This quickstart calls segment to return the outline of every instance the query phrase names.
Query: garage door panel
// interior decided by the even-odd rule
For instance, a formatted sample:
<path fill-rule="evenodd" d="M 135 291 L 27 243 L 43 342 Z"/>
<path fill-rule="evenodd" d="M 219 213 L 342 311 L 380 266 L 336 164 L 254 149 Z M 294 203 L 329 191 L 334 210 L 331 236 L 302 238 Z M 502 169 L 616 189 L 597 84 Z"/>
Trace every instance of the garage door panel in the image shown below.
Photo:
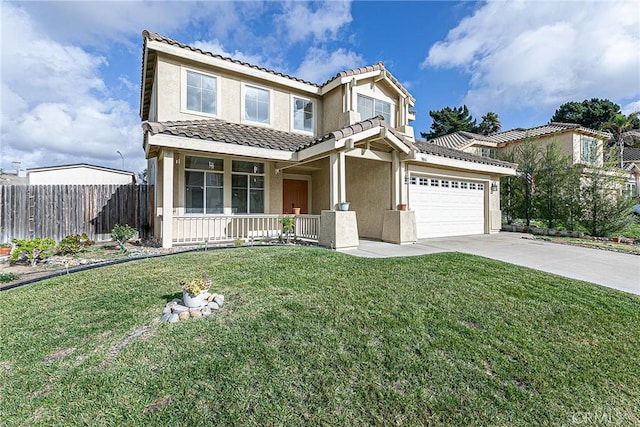
<path fill-rule="evenodd" d="M 430 185 L 415 185 L 415 179 L 410 187 L 410 200 L 412 208 L 416 213 L 416 222 L 418 238 L 438 237 L 477 234 L 483 234 L 485 221 L 484 196 L 484 187 L 479 187 L 474 183 L 475 189 L 470 189 L 471 183 L 466 181 L 466 188 L 460 188 L 463 184 L 457 183 L 457 188 L 449 188 L 431 185 L 431 180 L 423 179 L 419 182 L 425 182 Z M 438 184 L 443 183 L 438 179 Z M 445 182 L 450 185 L 449 181 Z"/>

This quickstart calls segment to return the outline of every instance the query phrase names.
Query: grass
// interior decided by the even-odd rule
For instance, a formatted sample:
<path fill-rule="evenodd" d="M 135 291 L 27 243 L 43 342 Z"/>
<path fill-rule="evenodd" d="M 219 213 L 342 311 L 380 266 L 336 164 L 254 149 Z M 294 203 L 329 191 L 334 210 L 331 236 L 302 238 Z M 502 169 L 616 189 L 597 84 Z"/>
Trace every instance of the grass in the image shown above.
<path fill-rule="evenodd" d="M 640 418 L 640 298 L 604 288 L 469 255 L 446 253 L 413 258 L 362 259 L 316 248 L 272 247 L 190 253 L 137 261 L 66 276 L 0 293 L 0 418 L 4 425 L 377 425 L 638 425 Z M 205 270 L 214 281 L 214 291 L 226 294 L 225 307 L 210 317 L 171 324 L 158 322 L 164 304 L 179 294 L 177 279 L 199 277 Z"/>

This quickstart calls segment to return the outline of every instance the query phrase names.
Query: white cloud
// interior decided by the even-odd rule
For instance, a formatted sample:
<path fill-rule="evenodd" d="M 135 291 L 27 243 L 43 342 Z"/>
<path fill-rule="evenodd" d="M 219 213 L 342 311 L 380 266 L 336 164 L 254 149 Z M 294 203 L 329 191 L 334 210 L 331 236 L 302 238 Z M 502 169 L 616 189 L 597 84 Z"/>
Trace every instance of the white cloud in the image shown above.
<path fill-rule="evenodd" d="M 2 102 L 0 168 L 9 169 L 12 161 L 20 161 L 23 168 L 82 162 L 120 168 L 121 160 L 114 150 L 120 150 L 129 161 L 125 166 L 136 172 L 145 166 L 141 146 L 141 132 L 136 112 L 124 101 L 111 98 L 100 74 L 100 69 L 109 65 L 104 57 L 91 54 L 77 46 L 59 43 L 43 35 L 24 10 L 5 3 L 2 7 L 2 49 L 1 56 L 2 76 Z"/>
<path fill-rule="evenodd" d="M 474 111 L 484 111 L 505 108 L 547 108 L 557 106 L 566 101 L 597 97 L 615 100 L 634 97 L 640 94 L 640 2 L 537 2 L 520 0 L 511 2 L 490 2 L 481 6 L 473 15 L 464 19 L 447 35 L 446 39 L 433 45 L 421 67 L 460 68 L 470 75 L 470 87 L 463 101 Z"/>
<path fill-rule="evenodd" d="M 315 3 L 291 2 L 287 4 L 284 15 L 280 18 L 284 23 L 287 33 L 288 39 L 292 42 L 299 42 L 304 40 L 311 35 L 317 40 L 323 40 L 327 38 L 333 39 L 337 38 L 342 27 L 348 24 L 352 21 L 350 1 L 330 1 Z"/>
<path fill-rule="evenodd" d="M 355 68 L 363 65 L 364 60 L 361 56 L 353 52 L 341 48 L 332 52 L 327 51 L 319 48 L 310 48 L 295 74 L 298 77 L 305 80 L 318 83 L 323 83 L 336 74 L 341 71 Z"/>
<path fill-rule="evenodd" d="M 640 100 L 635 101 L 622 106 L 621 111 L 622 113 L 627 115 L 632 113 L 639 112 L 640 112 Z"/>

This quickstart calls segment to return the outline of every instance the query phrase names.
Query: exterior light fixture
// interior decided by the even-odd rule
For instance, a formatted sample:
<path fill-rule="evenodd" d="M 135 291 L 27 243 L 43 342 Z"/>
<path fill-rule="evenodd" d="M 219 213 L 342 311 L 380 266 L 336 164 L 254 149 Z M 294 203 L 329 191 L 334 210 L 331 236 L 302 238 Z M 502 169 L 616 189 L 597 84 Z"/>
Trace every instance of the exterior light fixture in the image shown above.
<path fill-rule="evenodd" d="M 492 193 L 498 190 L 498 186 L 496 182 L 492 182 L 490 188 Z"/>

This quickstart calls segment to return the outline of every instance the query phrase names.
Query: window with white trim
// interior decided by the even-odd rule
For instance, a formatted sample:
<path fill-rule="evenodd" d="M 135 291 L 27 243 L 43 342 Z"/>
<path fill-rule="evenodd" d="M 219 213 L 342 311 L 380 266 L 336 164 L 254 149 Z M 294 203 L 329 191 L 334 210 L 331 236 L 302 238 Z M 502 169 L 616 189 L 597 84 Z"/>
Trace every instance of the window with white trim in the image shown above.
<path fill-rule="evenodd" d="M 188 214 L 218 214 L 223 213 L 224 191 L 224 163 L 222 159 L 189 156 L 185 156 L 185 212 Z"/>
<path fill-rule="evenodd" d="M 270 122 L 270 92 L 269 90 L 247 85 L 244 85 L 244 119 L 248 121 L 269 124 Z"/>
<path fill-rule="evenodd" d="M 582 135 L 580 136 L 581 146 L 581 163 L 595 163 L 597 156 L 597 140 L 594 138 Z"/>
<path fill-rule="evenodd" d="M 480 190 L 484 190 L 484 184 L 480 183 L 478 184 L 477 185 L 477 189 Z"/>
<path fill-rule="evenodd" d="M 451 188 L 457 188 L 455 189 L 459 188 L 459 182 L 457 181 L 452 181 L 451 184 Z"/>
<path fill-rule="evenodd" d="M 431 179 L 430 184 L 430 185 L 434 187 L 438 187 L 439 185 L 439 180 L 435 179 Z"/>
<path fill-rule="evenodd" d="M 470 183 L 469 185 L 469 189 L 472 190 L 476 190 L 476 184 L 474 183 Z"/>
<path fill-rule="evenodd" d="M 185 86 L 186 93 L 185 106 L 186 110 L 214 115 L 217 115 L 217 78 L 213 76 L 189 70 L 185 70 L 186 78 Z"/>
<path fill-rule="evenodd" d="M 460 184 L 460 188 L 462 189 L 466 189 L 468 188 L 468 184 L 465 182 L 461 182 Z"/>
<path fill-rule="evenodd" d="M 442 180 L 441 182 L 441 186 L 444 188 L 449 188 L 449 181 L 445 180 Z"/>
<path fill-rule="evenodd" d="M 357 101 L 357 110 L 360 114 L 363 120 L 371 118 L 380 115 L 384 117 L 386 124 L 391 125 L 391 105 L 390 103 L 366 96 L 358 94 Z"/>
<path fill-rule="evenodd" d="M 293 96 L 293 129 L 295 130 L 313 133 L 314 131 L 314 103 L 310 100 Z"/>
<path fill-rule="evenodd" d="M 429 179 L 427 178 L 419 178 L 419 185 L 426 186 L 428 185 L 429 181 Z"/>
<path fill-rule="evenodd" d="M 233 213 L 247 213 L 251 214 L 258 213 L 264 213 L 265 187 L 265 182 L 264 163 L 234 160 L 232 163 L 232 207 Z"/>

